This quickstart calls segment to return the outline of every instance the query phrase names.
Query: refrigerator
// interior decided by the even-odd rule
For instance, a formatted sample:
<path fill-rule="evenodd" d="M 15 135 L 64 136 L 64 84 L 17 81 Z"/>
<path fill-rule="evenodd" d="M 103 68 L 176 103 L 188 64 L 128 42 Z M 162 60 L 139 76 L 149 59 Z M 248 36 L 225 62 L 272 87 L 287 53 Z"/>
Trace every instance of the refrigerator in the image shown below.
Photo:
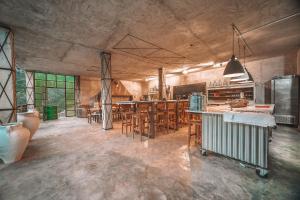
<path fill-rule="evenodd" d="M 300 88 L 300 76 L 294 75 L 288 75 L 286 76 L 277 76 L 272 78 L 271 83 L 271 103 L 276 105 L 275 106 L 275 110 L 274 114 L 276 122 L 276 123 L 283 124 L 287 124 L 292 125 L 296 127 L 299 125 L 299 112 L 300 104 L 299 106 Z"/>

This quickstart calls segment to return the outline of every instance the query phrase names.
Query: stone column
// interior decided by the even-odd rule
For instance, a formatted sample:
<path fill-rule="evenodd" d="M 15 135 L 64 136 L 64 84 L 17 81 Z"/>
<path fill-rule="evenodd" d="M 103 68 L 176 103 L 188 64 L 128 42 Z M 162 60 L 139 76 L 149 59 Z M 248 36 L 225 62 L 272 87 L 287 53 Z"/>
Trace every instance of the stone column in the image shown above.
<path fill-rule="evenodd" d="M 16 121 L 16 70 L 15 66 L 14 43 L 14 38 L 13 34 L 10 29 L 0 26 L 0 119 L 2 123 L 12 122 Z"/>
<path fill-rule="evenodd" d="M 34 109 L 34 72 L 26 71 L 25 70 L 26 86 L 26 96 L 27 110 Z"/>
<path fill-rule="evenodd" d="M 111 129 L 113 128 L 112 121 L 112 92 L 111 85 L 112 81 L 111 72 L 111 54 L 108 52 L 102 52 L 100 53 L 101 61 L 101 93 L 102 113 L 102 124 L 103 124 L 102 128 L 105 130 Z"/>
<path fill-rule="evenodd" d="M 159 100 L 167 99 L 166 98 L 166 94 L 165 79 L 164 68 L 159 68 L 158 71 L 158 84 L 159 96 Z"/>

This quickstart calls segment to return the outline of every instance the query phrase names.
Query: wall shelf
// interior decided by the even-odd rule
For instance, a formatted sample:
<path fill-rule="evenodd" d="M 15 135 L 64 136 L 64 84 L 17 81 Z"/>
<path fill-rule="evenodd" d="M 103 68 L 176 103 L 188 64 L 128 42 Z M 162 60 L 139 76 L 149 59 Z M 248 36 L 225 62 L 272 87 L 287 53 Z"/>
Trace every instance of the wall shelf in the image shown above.
<path fill-rule="evenodd" d="M 240 98 L 240 93 L 243 92 L 246 99 L 250 101 L 254 101 L 254 84 L 249 84 L 245 85 L 239 85 L 220 87 L 215 87 L 207 88 L 207 92 L 208 96 L 207 95 L 208 101 L 208 103 L 216 101 L 221 102 L 225 102 L 229 100 L 238 99 Z"/>

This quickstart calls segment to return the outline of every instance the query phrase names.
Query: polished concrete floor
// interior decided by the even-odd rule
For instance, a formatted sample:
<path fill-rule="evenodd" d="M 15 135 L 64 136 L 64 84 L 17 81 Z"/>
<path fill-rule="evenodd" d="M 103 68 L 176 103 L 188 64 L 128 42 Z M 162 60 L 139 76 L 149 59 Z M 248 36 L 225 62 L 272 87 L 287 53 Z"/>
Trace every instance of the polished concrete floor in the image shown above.
<path fill-rule="evenodd" d="M 0 164 L 0 200 L 18 200 L 36 199 L 40 200 L 57 199 L 78 199 L 82 200 L 95 199 L 126 199 L 130 200 L 139 199 L 148 200 L 165 199 L 283 199 L 300 199 L 300 134 L 298 130 L 286 127 L 278 127 L 273 134 L 273 140 L 270 145 L 271 171 L 267 179 L 258 178 L 253 168 L 243 166 L 237 161 L 211 154 L 206 157 L 201 155 L 195 146 L 189 152 L 186 145 L 187 141 L 186 128 L 181 129 L 175 133 L 160 136 L 148 141 L 140 142 L 139 138 L 132 139 L 120 133 L 120 124 L 115 124 L 113 130 L 104 132 L 98 124 L 89 125 L 85 119 L 67 118 L 43 123 L 28 147 L 21 161 L 8 165 Z"/>

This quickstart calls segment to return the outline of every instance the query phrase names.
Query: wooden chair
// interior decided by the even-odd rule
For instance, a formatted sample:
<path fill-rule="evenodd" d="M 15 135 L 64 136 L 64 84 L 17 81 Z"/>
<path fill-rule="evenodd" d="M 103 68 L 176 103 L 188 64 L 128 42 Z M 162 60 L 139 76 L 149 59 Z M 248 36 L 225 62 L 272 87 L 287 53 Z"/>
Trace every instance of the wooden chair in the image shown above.
<path fill-rule="evenodd" d="M 177 104 L 176 106 L 177 102 L 175 101 L 168 101 L 166 102 L 167 118 L 167 127 L 169 131 L 170 127 L 175 131 L 177 127 Z"/>
<path fill-rule="evenodd" d="M 101 119 L 102 119 L 102 115 L 101 110 L 96 111 L 92 111 L 91 108 L 87 108 L 87 115 L 88 123 L 90 123 L 90 125 L 93 121 L 99 123 L 100 123 Z"/>
<path fill-rule="evenodd" d="M 166 102 L 164 101 L 160 101 L 156 103 L 155 108 L 155 114 L 154 121 L 155 133 L 159 132 L 157 131 L 162 131 L 162 130 L 168 133 L 168 126 L 167 122 L 168 120 L 166 106 Z"/>
<path fill-rule="evenodd" d="M 90 123 L 90 125 L 92 121 L 92 117 L 90 107 L 87 107 L 87 115 L 88 123 Z"/>
<path fill-rule="evenodd" d="M 188 113 L 185 111 L 189 109 L 189 101 L 187 100 L 185 101 L 183 101 L 183 110 L 182 108 L 183 122 L 182 120 L 183 125 L 189 124 L 188 123 Z"/>
<path fill-rule="evenodd" d="M 202 115 L 199 113 L 195 113 L 189 112 L 188 115 L 188 148 L 190 148 L 190 143 L 192 135 L 193 136 L 195 136 L 195 140 L 194 138 L 195 144 L 201 144 L 202 132 Z M 192 130 L 192 125 L 195 129 L 193 134 Z"/>
<path fill-rule="evenodd" d="M 134 140 L 135 133 L 140 134 L 140 138 L 142 142 L 142 139 L 143 135 L 144 135 L 147 133 L 148 140 L 150 136 L 150 115 L 149 117 L 151 106 L 151 102 L 140 102 L 136 104 L 136 112 L 132 115 L 133 131 L 133 138 Z"/>
<path fill-rule="evenodd" d="M 124 132 L 124 128 L 125 126 L 125 131 L 127 137 L 128 135 L 128 128 L 129 126 L 129 131 L 131 132 L 133 127 L 132 118 L 132 117 L 134 113 L 130 104 L 126 105 L 121 105 L 120 108 L 121 117 L 122 125 L 122 135 Z"/>

